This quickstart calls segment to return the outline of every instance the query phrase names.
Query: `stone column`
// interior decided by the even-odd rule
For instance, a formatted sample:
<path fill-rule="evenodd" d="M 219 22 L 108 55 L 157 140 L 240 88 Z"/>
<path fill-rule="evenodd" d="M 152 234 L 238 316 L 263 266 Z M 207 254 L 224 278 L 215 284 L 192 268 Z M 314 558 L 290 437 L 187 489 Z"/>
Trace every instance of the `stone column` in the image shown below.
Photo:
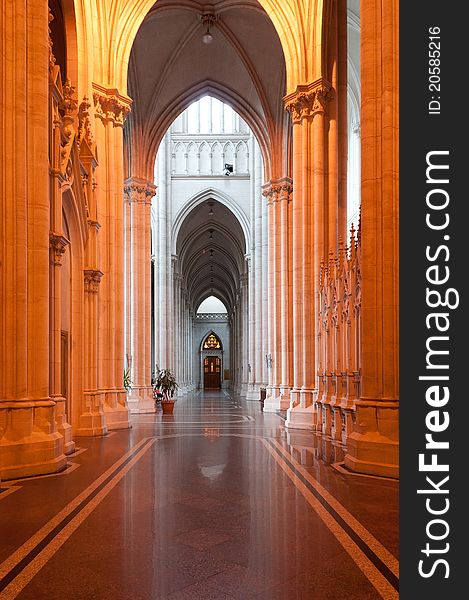
<path fill-rule="evenodd" d="M 240 359 L 241 371 L 241 389 L 240 393 L 243 397 L 247 396 L 249 377 L 249 322 L 249 291 L 248 287 L 249 277 L 249 262 L 245 256 L 246 260 L 245 266 L 247 271 L 241 276 L 240 287 L 240 316 L 241 324 L 240 329 L 241 337 L 240 341 L 241 345 Z"/>
<path fill-rule="evenodd" d="M 398 92 L 398 54 L 396 50 L 396 41 L 398 37 L 398 1 L 394 0 L 381 4 L 368 0 L 361 0 L 361 82 L 362 86 L 361 123 L 362 155 L 361 227 L 362 231 L 362 381 L 360 399 L 356 404 L 356 415 L 353 433 L 348 437 L 345 463 L 350 469 L 365 473 L 398 477 L 398 417 L 399 395 L 398 361 L 399 355 L 399 297 L 398 278 L 399 270 L 398 237 Z"/>
<path fill-rule="evenodd" d="M 99 314 L 98 343 L 99 347 L 98 366 L 98 385 L 103 398 L 103 406 L 108 429 L 129 428 L 129 411 L 126 400 L 126 391 L 123 385 L 124 361 L 124 270 L 123 184 L 123 124 L 126 116 L 130 110 L 130 99 L 120 94 L 118 90 L 93 83 L 93 93 L 96 121 L 96 139 L 101 167 L 96 170 L 98 219 L 102 226 L 98 240 L 100 263 L 104 276 L 100 285 L 98 306 Z"/>
<path fill-rule="evenodd" d="M 324 254 L 325 228 L 325 167 L 327 147 L 325 141 L 325 116 L 327 104 L 332 95 L 331 86 L 322 78 L 308 85 L 299 86 L 295 92 L 285 98 L 285 106 L 292 116 L 293 130 L 293 172 L 294 188 L 292 208 L 292 276 L 293 318 L 292 336 L 294 340 L 293 351 L 293 388 L 286 423 L 286 427 L 310 430 L 314 429 L 316 416 L 313 402 L 315 398 L 317 365 L 316 360 L 317 329 L 316 324 L 319 305 L 319 285 L 320 261 Z"/>
<path fill-rule="evenodd" d="M 264 411 L 286 410 L 290 404 L 290 392 L 292 384 L 292 335 L 290 265 L 291 246 L 290 239 L 292 181 L 288 178 L 282 178 L 264 187 L 264 193 L 267 197 L 271 212 L 272 225 L 269 229 L 270 233 L 268 242 L 269 254 L 269 321 L 271 321 L 271 334 L 273 342 L 270 347 L 272 380 L 272 386 L 268 391 L 264 407 Z"/>
<path fill-rule="evenodd" d="M 0 358 L 2 376 L 0 384 L 0 479 L 58 472 L 65 467 L 64 441 L 56 426 L 56 403 L 50 398 L 49 381 L 49 253 L 50 214 L 48 148 L 49 138 L 48 106 L 49 80 L 48 5 L 41 0 L 20 0 L 14 3 L 4 3 L 0 17 L 0 33 L 8 52 L 2 54 L 0 70 L 2 125 L 3 134 L 0 138 L 0 177 L 3 188 L 1 199 L 2 228 L 0 234 L 1 271 L 0 294 L 2 305 L 0 324 L 2 333 Z"/>
<path fill-rule="evenodd" d="M 131 373 L 132 387 L 128 401 L 129 410 L 133 413 L 154 412 L 154 404 L 151 383 L 151 240 L 151 202 L 156 190 L 155 184 L 133 177 L 126 180 L 124 190 L 126 220 L 125 224 L 126 238 L 128 244 L 129 262 L 128 276 L 130 280 L 127 296 L 126 317 L 130 333 L 127 349 L 127 353 L 131 358 Z"/>
<path fill-rule="evenodd" d="M 278 410 L 277 399 L 279 396 L 279 381 L 276 376 L 275 366 L 277 362 L 278 352 L 278 335 L 279 323 L 277 317 L 277 292 L 278 288 L 277 279 L 277 240 L 278 232 L 276 199 L 277 191 L 271 182 L 263 186 L 263 194 L 267 200 L 268 232 L 268 336 L 267 354 L 265 358 L 267 367 L 268 381 L 264 406 L 264 411 L 273 411 Z"/>

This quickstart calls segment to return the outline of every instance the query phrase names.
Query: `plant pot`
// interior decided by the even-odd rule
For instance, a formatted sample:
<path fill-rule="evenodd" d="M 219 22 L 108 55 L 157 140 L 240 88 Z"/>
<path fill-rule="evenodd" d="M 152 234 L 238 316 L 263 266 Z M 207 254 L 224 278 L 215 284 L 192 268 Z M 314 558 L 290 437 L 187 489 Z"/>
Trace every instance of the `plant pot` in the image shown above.
<path fill-rule="evenodd" d="M 163 399 L 162 401 L 161 399 L 161 404 L 163 412 L 163 414 L 173 414 L 175 401 L 170 399 Z"/>

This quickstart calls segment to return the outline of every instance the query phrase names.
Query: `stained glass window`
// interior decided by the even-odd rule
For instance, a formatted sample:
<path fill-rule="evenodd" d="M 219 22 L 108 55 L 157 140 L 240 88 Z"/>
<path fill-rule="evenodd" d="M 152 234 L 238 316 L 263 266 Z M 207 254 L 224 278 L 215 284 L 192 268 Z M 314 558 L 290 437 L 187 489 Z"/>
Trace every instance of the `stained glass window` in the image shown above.
<path fill-rule="evenodd" d="M 216 349 L 221 348 L 221 346 L 220 342 L 217 337 L 213 334 L 210 334 L 206 339 L 204 345 L 204 349 Z"/>

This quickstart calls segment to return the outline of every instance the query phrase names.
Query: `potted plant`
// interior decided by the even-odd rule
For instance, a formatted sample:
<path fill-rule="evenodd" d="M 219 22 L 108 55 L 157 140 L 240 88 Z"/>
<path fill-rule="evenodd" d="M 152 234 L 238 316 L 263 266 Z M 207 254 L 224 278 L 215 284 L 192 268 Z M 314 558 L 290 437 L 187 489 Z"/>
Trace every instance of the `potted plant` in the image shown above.
<path fill-rule="evenodd" d="M 174 409 L 174 393 L 178 387 L 178 385 L 174 375 L 170 369 L 158 369 L 158 370 L 155 382 L 155 388 L 160 390 L 163 395 L 161 402 L 163 414 L 172 414 Z"/>
<path fill-rule="evenodd" d="M 133 382 L 131 379 L 131 372 L 130 368 L 125 368 L 127 369 L 124 369 L 123 381 L 123 385 L 126 390 L 128 394 L 131 389 L 131 385 L 132 387 Z"/>

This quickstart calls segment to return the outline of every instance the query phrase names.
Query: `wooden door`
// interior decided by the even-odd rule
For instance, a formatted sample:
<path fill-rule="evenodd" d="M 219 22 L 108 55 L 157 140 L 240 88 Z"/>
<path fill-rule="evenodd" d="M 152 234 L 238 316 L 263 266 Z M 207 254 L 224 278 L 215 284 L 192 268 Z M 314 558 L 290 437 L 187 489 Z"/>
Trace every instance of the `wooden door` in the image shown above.
<path fill-rule="evenodd" d="M 204 359 L 204 389 L 221 389 L 221 359 L 216 356 L 209 356 Z"/>

